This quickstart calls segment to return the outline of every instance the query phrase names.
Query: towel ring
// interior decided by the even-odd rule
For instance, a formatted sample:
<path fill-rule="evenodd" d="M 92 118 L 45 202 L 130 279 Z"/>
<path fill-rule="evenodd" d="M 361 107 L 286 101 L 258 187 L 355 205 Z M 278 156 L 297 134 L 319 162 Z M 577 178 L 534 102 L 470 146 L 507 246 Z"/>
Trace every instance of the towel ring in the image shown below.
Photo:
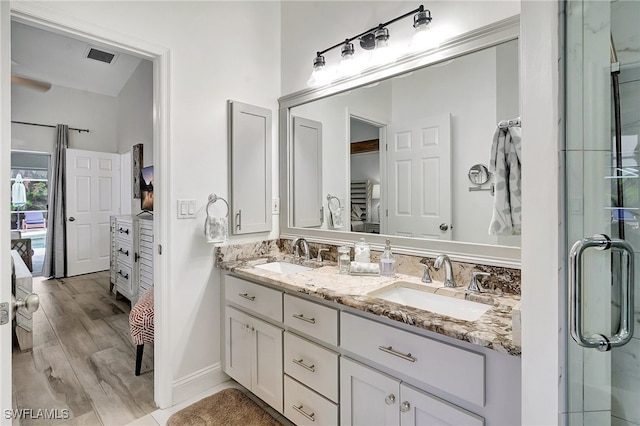
<path fill-rule="evenodd" d="M 339 198 L 336 197 L 331 195 L 332 194 L 328 194 L 326 198 L 328 202 L 328 206 L 331 211 L 331 200 L 334 199 L 338 202 L 338 208 L 340 209 L 342 208 L 341 205 Z"/>
<path fill-rule="evenodd" d="M 223 198 L 218 196 L 215 194 L 210 194 L 208 198 L 208 205 L 207 203 L 206 212 L 208 218 L 210 215 L 208 210 L 211 205 L 215 203 L 219 200 L 224 202 L 226 204 L 227 210 L 225 217 L 229 217 L 229 210 L 230 210 L 228 202 Z"/>

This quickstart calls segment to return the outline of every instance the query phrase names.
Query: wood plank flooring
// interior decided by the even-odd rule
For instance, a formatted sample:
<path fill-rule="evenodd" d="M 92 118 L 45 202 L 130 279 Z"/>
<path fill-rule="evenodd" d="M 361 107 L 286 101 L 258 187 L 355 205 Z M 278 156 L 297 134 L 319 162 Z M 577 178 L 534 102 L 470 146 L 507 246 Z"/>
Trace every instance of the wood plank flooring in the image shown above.
<path fill-rule="evenodd" d="M 13 356 L 13 400 L 15 410 L 32 410 L 16 424 L 23 426 L 34 425 L 125 425 L 156 410 L 153 398 L 153 344 L 145 344 L 141 376 L 135 377 L 135 348 L 130 338 L 128 319 L 130 305 L 127 299 L 117 300 L 109 290 L 109 272 L 105 271 L 71 278 L 45 280 L 39 276 L 34 278 L 33 291 L 40 295 L 40 309 L 34 313 L 33 330 L 34 350 L 22 352 L 14 345 Z M 46 410 L 63 418 L 53 419 L 47 418 L 36 410 Z"/>

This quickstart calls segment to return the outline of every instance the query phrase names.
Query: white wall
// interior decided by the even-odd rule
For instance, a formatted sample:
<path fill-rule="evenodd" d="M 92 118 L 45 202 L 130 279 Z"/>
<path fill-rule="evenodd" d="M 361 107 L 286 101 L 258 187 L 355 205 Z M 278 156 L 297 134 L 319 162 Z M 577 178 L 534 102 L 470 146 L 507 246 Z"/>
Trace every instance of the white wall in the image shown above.
<path fill-rule="evenodd" d="M 177 199 L 197 199 L 198 215 L 195 220 L 176 220 L 174 207 L 167 212 L 170 232 L 166 237 L 165 261 L 169 263 L 170 276 L 164 278 L 169 285 L 170 343 L 172 350 L 174 387 L 200 377 L 208 378 L 220 368 L 219 302 L 220 286 L 219 271 L 214 268 L 213 247 L 205 243 L 201 229 L 207 197 L 212 191 L 226 198 L 228 194 L 227 163 L 227 121 L 226 100 L 232 99 L 277 110 L 277 99 L 280 94 L 280 4 L 275 2 L 124 2 L 89 1 L 85 2 L 47 2 L 46 6 L 54 17 L 58 14 L 127 36 L 129 40 L 142 40 L 147 43 L 168 48 L 170 60 L 169 67 L 169 158 L 170 170 L 166 170 L 170 195 L 169 206 L 175 206 Z M 277 197 L 277 114 L 273 116 L 273 194 Z M 233 243 L 261 240 L 278 237 L 278 224 L 276 216 L 272 233 L 230 238 Z"/>
<path fill-rule="evenodd" d="M 117 132 L 118 152 L 122 154 L 131 151 L 133 145 L 143 143 L 143 162 L 141 166 L 148 166 L 153 164 L 153 62 L 146 60 L 142 60 L 127 82 L 123 87 L 117 97 Z M 140 199 L 127 198 L 131 206 L 129 210 L 133 215 L 141 212 Z M 131 174 L 131 168 L 121 172 Z"/>
<path fill-rule="evenodd" d="M 69 131 L 69 148 L 118 153 L 116 128 L 117 118 L 117 103 L 114 97 L 53 85 L 49 92 L 40 92 L 16 85 L 12 85 L 12 107 L 11 114 L 12 120 L 54 125 L 59 124 L 66 124 L 70 127 L 89 129 L 90 133 Z M 12 149 L 48 152 L 52 152 L 56 138 L 56 132 L 54 128 L 39 127 L 16 124 L 12 124 Z"/>

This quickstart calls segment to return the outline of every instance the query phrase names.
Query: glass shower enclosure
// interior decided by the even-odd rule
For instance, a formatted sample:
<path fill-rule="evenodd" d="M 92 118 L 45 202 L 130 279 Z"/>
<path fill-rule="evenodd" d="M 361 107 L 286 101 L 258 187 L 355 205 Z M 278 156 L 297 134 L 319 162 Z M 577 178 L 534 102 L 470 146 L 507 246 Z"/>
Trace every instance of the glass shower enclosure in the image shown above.
<path fill-rule="evenodd" d="M 565 108 L 566 128 L 564 156 L 565 164 L 565 221 L 567 254 L 567 292 L 566 373 L 564 377 L 566 387 L 564 420 L 571 425 L 640 425 L 640 268 L 636 271 L 640 249 L 640 177 L 638 141 L 640 130 L 640 1 L 580 1 L 565 2 Z"/>

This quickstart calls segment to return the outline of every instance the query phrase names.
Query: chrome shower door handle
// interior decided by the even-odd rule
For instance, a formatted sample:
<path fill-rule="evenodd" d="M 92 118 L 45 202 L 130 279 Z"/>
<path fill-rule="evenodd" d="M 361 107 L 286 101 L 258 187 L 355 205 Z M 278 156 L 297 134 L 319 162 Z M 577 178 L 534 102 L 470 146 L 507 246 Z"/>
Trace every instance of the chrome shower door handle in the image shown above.
<path fill-rule="evenodd" d="M 604 352 L 610 350 L 614 347 L 622 346 L 629 342 L 633 335 L 634 321 L 634 253 L 630 244 L 624 240 L 612 239 L 605 235 L 597 234 L 592 237 L 583 239 L 576 242 L 571 249 L 569 264 L 569 315 L 571 337 L 581 346 L 597 349 Z M 582 260 L 584 252 L 591 248 L 602 250 L 611 250 L 620 252 L 626 259 L 626 282 L 620 285 L 620 319 L 617 332 L 611 336 L 606 336 L 599 334 L 588 337 L 584 335 L 583 323 L 583 281 Z"/>

